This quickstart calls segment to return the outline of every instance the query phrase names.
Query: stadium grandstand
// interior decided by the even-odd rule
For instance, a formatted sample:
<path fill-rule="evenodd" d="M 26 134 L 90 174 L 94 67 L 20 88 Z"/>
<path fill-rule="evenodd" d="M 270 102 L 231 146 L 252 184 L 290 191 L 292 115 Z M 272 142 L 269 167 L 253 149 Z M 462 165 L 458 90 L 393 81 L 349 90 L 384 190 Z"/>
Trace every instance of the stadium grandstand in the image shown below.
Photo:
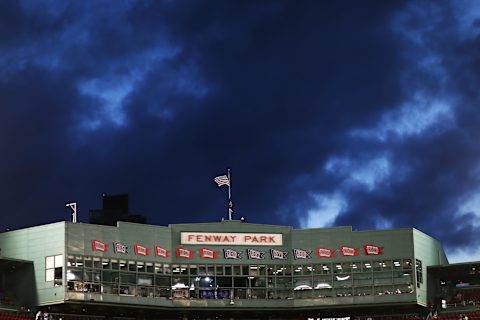
<path fill-rule="evenodd" d="M 389 319 L 480 320 L 480 263 L 449 264 L 441 244 L 435 239 L 413 228 L 365 231 L 355 231 L 350 227 L 296 229 L 285 226 L 254 224 L 238 220 L 227 220 L 214 223 L 182 224 L 159 226 L 119 221 L 116 226 L 66 222 L 60 222 L 0 233 L 0 319 L 34 319 L 42 313 L 47 319 L 75 320 L 124 319 L 269 319 L 362 320 Z"/>

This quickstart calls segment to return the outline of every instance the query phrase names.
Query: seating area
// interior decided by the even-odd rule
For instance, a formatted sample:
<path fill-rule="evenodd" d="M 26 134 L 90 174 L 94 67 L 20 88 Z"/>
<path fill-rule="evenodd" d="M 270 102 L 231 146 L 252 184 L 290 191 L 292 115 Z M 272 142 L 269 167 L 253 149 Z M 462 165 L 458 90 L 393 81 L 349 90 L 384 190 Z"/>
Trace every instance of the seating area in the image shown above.
<path fill-rule="evenodd" d="M 7 312 L 1 311 L 0 314 L 0 320 L 31 320 L 33 316 L 27 313 L 11 312 Z"/>
<path fill-rule="evenodd" d="M 441 320 L 459 320 L 461 316 L 461 313 L 451 313 L 447 314 L 443 314 L 438 316 L 438 319 Z M 468 320 L 480 320 L 480 313 L 478 312 L 472 312 L 462 314 L 468 316 Z"/>

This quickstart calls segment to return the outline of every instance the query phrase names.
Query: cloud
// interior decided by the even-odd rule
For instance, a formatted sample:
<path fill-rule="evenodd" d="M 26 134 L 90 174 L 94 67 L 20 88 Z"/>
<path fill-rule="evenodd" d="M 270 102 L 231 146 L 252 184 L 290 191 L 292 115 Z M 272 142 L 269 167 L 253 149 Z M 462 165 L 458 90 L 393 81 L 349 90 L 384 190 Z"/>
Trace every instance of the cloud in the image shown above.
<path fill-rule="evenodd" d="M 300 222 L 300 226 L 303 228 L 310 228 L 331 227 L 336 219 L 348 206 L 347 200 L 341 195 L 337 193 L 328 195 L 316 194 L 309 195 L 314 199 L 315 203 L 315 207 L 308 210 L 307 215 Z"/>
<path fill-rule="evenodd" d="M 411 102 L 406 103 L 397 109 L 390 110 L 382 115 L 378 125 L 371 129 L 355 129 L 350 134 L 354 137 L 369 139 L 377 139 L 381 141 L 385 141 L 392 138 L 402 139 L 420 135 L 424 138 L 432 135 L 439 134 L 450 129 L 455 126 L 454 117 L 454 111 L 450 103 L 443 101 L 431 101 L 423 94 L 417 93 L 413 98 Z"/>
<path fill-rule="evenodd" d="M 334 157 L 328 160 L 325 166 L 325 171 L 329 174 L 337 175 L 344 179 L 344 185 L 356 187 L 356 185 L 367 188 L 367 190 L 372 191 L 377 187 L 377 185 L 383 182 L 390 177 L 391 171 L 391 165 L 387 155 L 380 155 L 380 156 L 362 161 L 351 157 L 340 158 Z"/>
<path fill-rule="evenodd" d="M 226 194 L 212 183 L 212 177 L 228 167 L 232 168 L 235 217 L 244 216 L 251 222 L 311 226 L 351 225 L 356 229 L 416 227 L 440 239 L 452 254 L 477 245 L 475 223 L 477 216 L 475 191 L 478 185 L 479 92 L 477 25 L 471 4 L 465 2 L 339 3 L 208 1 L 201 4 L 165 1 L 112 3 L 103 1 L 55 4 L 45 1 L 0 2 L 0 130 L 1 136 L 0 191 L 8 195 L 1 210 L 16 213 L 2 222 L 11 227 L 43 223 L 65 218 L 65 201 L 77 200 L 81 221 L 87 221 L 87 209 L 100 206 L 100 193 L 130 192 L 132 211 L 147 215 L 152 224 L 218 221 L 226 214 Z"/>

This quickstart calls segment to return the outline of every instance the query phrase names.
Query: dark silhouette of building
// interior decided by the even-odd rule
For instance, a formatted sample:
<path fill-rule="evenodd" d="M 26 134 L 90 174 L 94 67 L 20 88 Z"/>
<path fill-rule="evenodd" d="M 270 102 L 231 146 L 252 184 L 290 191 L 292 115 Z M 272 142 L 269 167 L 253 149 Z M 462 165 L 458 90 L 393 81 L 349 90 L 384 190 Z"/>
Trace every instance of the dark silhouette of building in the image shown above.
<path fill-rule="evenodd" d="M 102 209 L 89 209 L 89 222 L 92 224 L 98 224 L 105 225 L 116 226 L 118 221 L 141 223 L 146 224 L 146 219 L 143 215 L 133 214 L 129 212 L 129 201 L 128 194 L 114 195 L 110 195 L 102 194 L 102 201 L 103 205 Z"/>

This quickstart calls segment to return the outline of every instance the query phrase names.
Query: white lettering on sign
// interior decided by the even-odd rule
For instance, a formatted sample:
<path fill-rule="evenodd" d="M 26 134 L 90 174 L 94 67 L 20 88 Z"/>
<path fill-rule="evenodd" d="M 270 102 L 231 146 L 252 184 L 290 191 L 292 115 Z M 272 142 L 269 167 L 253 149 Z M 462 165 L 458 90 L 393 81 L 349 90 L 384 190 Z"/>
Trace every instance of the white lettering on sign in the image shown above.
<path fill-rule="evenodd" d="M 181 244 L 189 244 L 193 245 L 197 244 L 220 245 L 245 245 L 268 246 L 279 246 L 283 245 L 283 241 L 282 234 L 251 233 L 225 233 L 193 232 L 181 232 Z"/>

